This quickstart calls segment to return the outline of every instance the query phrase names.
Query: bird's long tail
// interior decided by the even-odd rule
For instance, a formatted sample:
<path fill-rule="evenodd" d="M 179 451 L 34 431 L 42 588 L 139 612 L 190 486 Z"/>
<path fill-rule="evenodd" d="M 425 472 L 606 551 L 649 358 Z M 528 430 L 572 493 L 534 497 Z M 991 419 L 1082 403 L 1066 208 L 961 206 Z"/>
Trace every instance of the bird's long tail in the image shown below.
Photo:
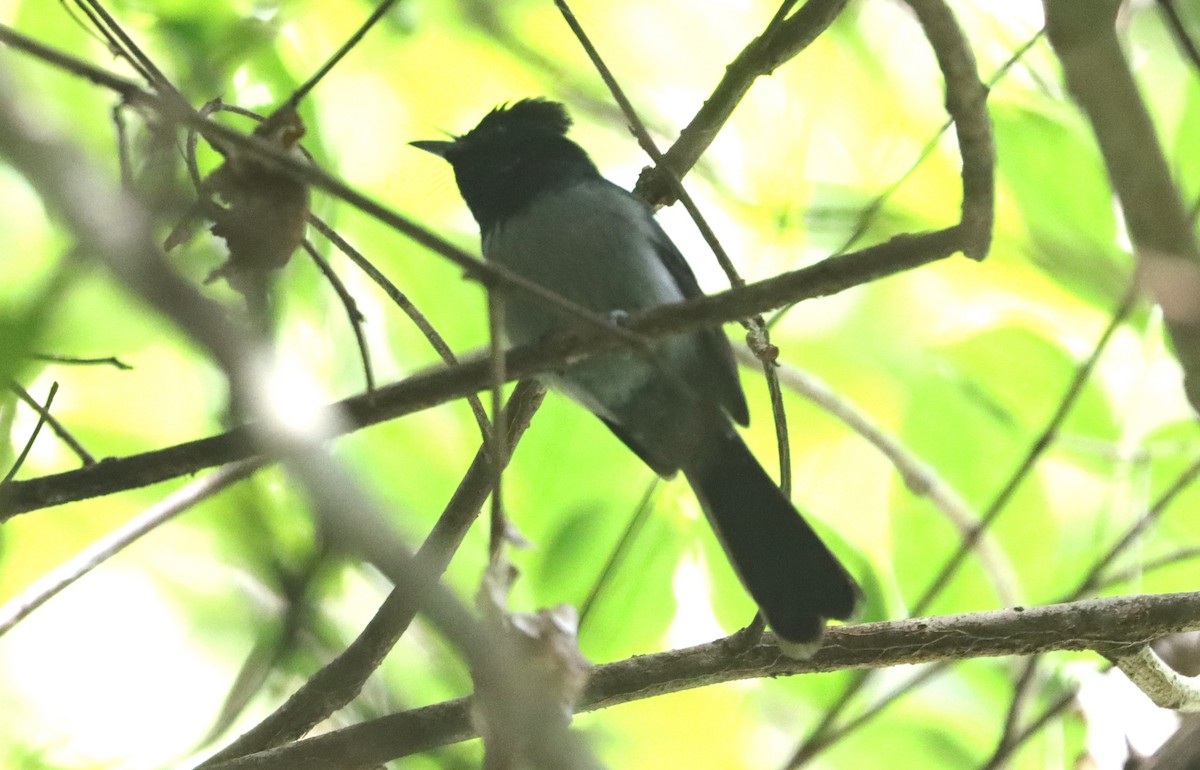
<path fill-rule="evenodd" d="M 759 464 L 733 427 L 726 424 L 714 429 L 694 458 L 682 469 L 741 580 L 780 639 L 782 649 L 792 657 L 809 657 L 819 646 L 827 618 L 847 620 L 854 615 L 862 598 L 858 585 Z"/>

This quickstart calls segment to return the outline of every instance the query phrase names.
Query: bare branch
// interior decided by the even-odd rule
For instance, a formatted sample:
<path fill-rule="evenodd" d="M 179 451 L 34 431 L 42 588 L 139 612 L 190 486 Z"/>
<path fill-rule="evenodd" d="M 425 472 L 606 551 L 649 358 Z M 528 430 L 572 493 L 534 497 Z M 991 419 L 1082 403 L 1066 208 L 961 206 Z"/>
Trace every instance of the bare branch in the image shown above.
<path fill-rule="evenodd" d="M 368 392 L 373 392 L 376 384 L 372 367 L 369 350 L 363 328 L 365 320 L 352 295 L 330 265 L 321 255 L 309 240 L 305 239 L 302 246 L 337 294 L 351 325 L 359 351 L 364 375 L 365 387 Z"/>
<path fill-rule="evenodd" d="M 398 0 L 383 0 L 360 26 L 319 69 L 291 94 L 284 107 L 290 107 L 294 109 L 305 96 L 347 55 L 359 44 L 369 30 L 383 18 L 396 4 Z"/>
<path fill-rule="evenodd" d="M 990 120 L 986 108 L 987 91 L 980 80 L 974 56 L 965 36 L 944 0 L 905 0 L 915 13 L 932 48 L 945 79 L 946 109 L 954 123 L 962 160 L 962 181 L 963 189 L 961 223 L 966 241 L 963 253 L 974 259 L 983 259 L 990 248 L 994 218 L 995 179 L 995 151 Z"/>
<path fill-rule="evenodd" d="M 665 694 L 737 680 L 861 668 L 877 668 L 924 663 L 946 663 L 963 659 L 1069 650 L 1112 650 L 1185 630 L 1200 630 L 1200 592 L 1098 599 L 1066 604 L 828 628 L 825 643 L 812 659 L 802 662 L 781 656 L 769 633 L 763 643 L 732 657 L 726 639 L 685 649 L 640 656 L 596 667 L 580 710 L 589 711 Z M 378 719 L 274 750 L 217 765 L 209 770 L 275 770 L 329 764 L 347 770 L 363 767 L 472 737 L 466 714 L 466 698 Z"/>

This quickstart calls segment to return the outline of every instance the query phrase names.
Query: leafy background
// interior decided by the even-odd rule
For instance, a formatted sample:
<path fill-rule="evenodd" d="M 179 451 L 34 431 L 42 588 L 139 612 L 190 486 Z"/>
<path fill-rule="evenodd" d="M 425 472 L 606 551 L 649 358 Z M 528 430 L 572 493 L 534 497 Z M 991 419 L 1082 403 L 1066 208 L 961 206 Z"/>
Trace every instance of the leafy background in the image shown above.
<path fill-rule="evenodd" d="M 1091 132 L 1064 92 L 1052 51 L 1039 39 L 995 82 L 989 100 L 1000 164 L 995 247 L 982 265 L 959 257 L 789 310 L 772 332 L 783 362 L 819 376 L 932 468 L 975 509 L 983 511 L 1030 449 L 1119 305 L 1133 274 L 1128 248 Z M 305 505 L 279 472 L 269 469 L 148 535 L 0 638 L 0 761 L 6 768 L 176 767 L 201 744 L 242 672 L 262 673 L 231 733 L 252 725 L 357 634 L 389 588 L 375 572 L 318 546 Z M 943 134 L 942 81 L 918 27 L 901 4 L 858 1 L 800 57 L 757 82 L 687 183 L 747 280 L 766 278 L 841 250 L 862 223 L 862 244 L 955 222 L 960 191 L 954 137 Z M 552 2 L 403 1 L 303 103 L 307 147 L 321 167 L 474 251 L 478 236 L 447 169 L 406 142 L 469 129 L 494 104 L 535 94 L 566 101 L 578 120 L 573 134 L 612 180 L 630 187 L 647 161 Z M 226 419 L 224 378 L 180 334 L 84 261 L 20 176 L 0 167 L 0 373 L 43 399 L 52 381 L 61 386 L 52 411 L 97 457 L 129 455 L 221 431 Z M 1021 605 L 1058 601 L 1196 455 L 1200 441 L 1155 309 L 1142 303 L 1118 329 L 1061 429 L 989 533 L 1007 569 L 987 571 L 973 558 L 928 610 L 962 612 L 1003 606 L 997 582 Z M 514 556 L 522 571 L 512 603 L 522 609 L 584 601 L 653 478 L 597 421 L 553 393 L 536 417 L 505 478 L 505 504 L 532 548 Z M 925 498 L 914 495 L 878 451 L 820 408 L 788 392 L 795 496 L 869 590 L 866 620 L 906 616 L 962 535 Z M 113 0 L 108 7 L 196 105 L 212 97 L 267 113 L 348 37 L 371 9 L 366 3 Z M 743 626 L 753 614 L 682 480 L 657 487 L 651 515 L 583 623 L 581 649 L 594 663 L 705 641 Z M 779 767 L 857 674 L 846 672 L 707 687 L 579 717 L 608 767 Z M 732 59 L 776 11 L 769 1 L 579 0 L 573 8 L 663 147 L 692 117 Z M 1019 661 L 965 661 L 910 693 L 817 758 L 822 767 L 873 767 L 901 756 L 909 767 L 982 767 L 1000 738 Z M 427 532 L 479 446 L 479 430 L 461 401 L 341 438 L 335 448 L 414 543 Z M 317 195 L 313 207 L 402 288 L 460 353 L 486 344 L 483 291 L 451 265 L 353 210 Z M 297 396 L 324 402 L 362 390 L 362 373 L 345 312 L 312 263 L 299 254 L 281 276 L 279 349 L 295 369 Z M 1132 7 L 1123 20 L 1128 49 L 1185 200 L 1200 187 L 1200 87 L 1154 8 Z M 179 481 L 17 517 L 0 528 L 0 600 L 10 600 L 53 566 L 181 485 Z M 1105 708 L 1141 740 L 1138 699 L 1101 678 L 1098 656 L 1057 654 L 1039 670 L 1033 712 L 1082 684 L 1104 694 L 1055 718 L 1008 761 L 1011 767 L 1067 767 L 1102 738 Z M 468 693 L 471 683 L 455 653 L 418 621 L 361 696 L 332 726 Z M 117 175 L 112 94 L 8 50 L 0 62 L 23 87 L 39 117 L 65 129 Z M 385 383 L 437 363 L 435 353 L 374 285 L 318 238 L 364 314 L 377 377 Z M 1120 564 L 1132 576 L 1104 590 L 1108 594 L 1195 589 L 1194 557 L 1143 573 L 1137 566 L 1197 544 L 1196 492 L 1190 490 Z M 955 3 L 986 81 L 1039 32 L 1039 3 Z M 126 70 L 56 2 L 4 0 L 0 19 L 24 33 L 119 72 Z M 676 206 L 659 215 L 709 290 L 723 289 L 722 277 L 685 213 Z M 745 435 L 768 469 L 776 467 L 774 436 L 762 374 L 742 371 L 755 422 Z M 486 560 L 486 533 L 477 526 L 453 561 L 446 580 L 470 597 Z M 0 402 L 5 467 L 24 443 L 37 417 L 7 393 Z M 198 282 L 223 259 L 220 244 L 204 233 L 172 256 L 180 271 Z M 74 455 L 44 433 L 20 473 L 27 478 L 76 467 Z M 479 760 L 471 742 L 396 762 L 396 767 L 468 767 Z M 875 675 L 847 711 L 852 717 L 914 673 L 901 669 Z M 48 364 L 30 353 L 118 357 L 133 370 Z M 178 162 L 163 181 L 165 200 L 188 193 Z M 137 119 L 129 120 L 135 161 L 153 157 Z M 205 290 L 236 308 L 237 296 L 217 284 Z M 869 220 L 864 212 L 902 179 Z M 1179 8 L 1200 25 L 1200 3 Z"/>

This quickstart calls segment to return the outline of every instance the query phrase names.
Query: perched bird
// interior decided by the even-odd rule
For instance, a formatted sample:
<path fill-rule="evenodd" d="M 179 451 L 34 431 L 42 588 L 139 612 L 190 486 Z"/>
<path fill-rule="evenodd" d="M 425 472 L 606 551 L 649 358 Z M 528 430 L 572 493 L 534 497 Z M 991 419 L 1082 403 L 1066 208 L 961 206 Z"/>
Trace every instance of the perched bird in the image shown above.
<path fill-rule="evenodd" d="M 720 329 L 706 329 L 656 340 L 650 354 L 630 350 L 601 354 L 547 376 L 545 380 L 593 412 L 650 467 L 664 477 L 684 472 L 736 572 L 790 656 L 806 657 L 818 648 L 827 618 L 850 619 L 862 598 L 858 586 L 758 463 L 731 423 L 748 424 L 748 412 L 729 342 Z M 561 103 L 528 98 L 490 111 L 473 130 L 450 141 L 417 141 L 412 145 L 446 159 L 453 168 L 459 190 L 480 228 L 484 256 L 588 309 L 605 314 L 629 313 L 698 296 L 702 293 L 690 268 L 643 201 L 603 178 L 584 150 L 565 136 L 571 121 Z M 505 297 L 505 328 L 511 343 L 519 346 L 568 329 L 572 322 L 554 309 L 514 293 Z"/>

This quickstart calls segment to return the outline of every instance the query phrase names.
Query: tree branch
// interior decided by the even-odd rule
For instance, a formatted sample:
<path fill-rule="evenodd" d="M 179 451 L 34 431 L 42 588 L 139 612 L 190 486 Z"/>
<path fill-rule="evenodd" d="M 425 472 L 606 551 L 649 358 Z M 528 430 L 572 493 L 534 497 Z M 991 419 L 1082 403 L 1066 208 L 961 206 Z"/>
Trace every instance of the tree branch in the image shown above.
<path fill-rule="evenodd" d="M 792 302 L 828 295 L 951 256 L 962 248 L 959 227 L 929 233 L 899 236 L 882 244 L 840 256 L 760 282 L 676 304 L 662 306 L 629 318 L 628 328 L 641 340 L 740 319 Z M 256 452 L 248 426 L 241 426 L 225 433 L 137 455 L 102 461 L 94 466 L 24 481 L 14 481 L 0 492 L 0 523 L 20 513 L 140 487 L 251 456 Z M 341 419 L 336 432 L 342 434 L 444 403 L 484 389 L 491 383 L 487 355 L 475 355 L 454 366 L 430 370 L 331 405 Z M 510 381 L 552 370 L 621 344 L 610 335 L 592 332 L 560 336 L 512 350 L 505 360 Z"/>
<path fill-rule="evenodd" d="M 769 633 L 762 643 L 739 655 L 731 656 L 725 639 L 689 648 L 632 658 L 596 668 L 579 711 L 591 711 L 669 693 L 738 680 L 862 668 L 873 668 L 1069 650 L 1113 651 L 1141 645 L 1168 634 L 1200 629 L 1200 592 L 1109 598 L 1064 604 L 829 628 L 822 648 L 809 660 L 799 661 L 781 656 Z M 213 766 L 212 770 L 314 770 L 333 766 L 343 770 L 362 768 L 474 736 L 467 719 L 468 699 L 461 699 L 377 719 L 277 749 Z"/>

